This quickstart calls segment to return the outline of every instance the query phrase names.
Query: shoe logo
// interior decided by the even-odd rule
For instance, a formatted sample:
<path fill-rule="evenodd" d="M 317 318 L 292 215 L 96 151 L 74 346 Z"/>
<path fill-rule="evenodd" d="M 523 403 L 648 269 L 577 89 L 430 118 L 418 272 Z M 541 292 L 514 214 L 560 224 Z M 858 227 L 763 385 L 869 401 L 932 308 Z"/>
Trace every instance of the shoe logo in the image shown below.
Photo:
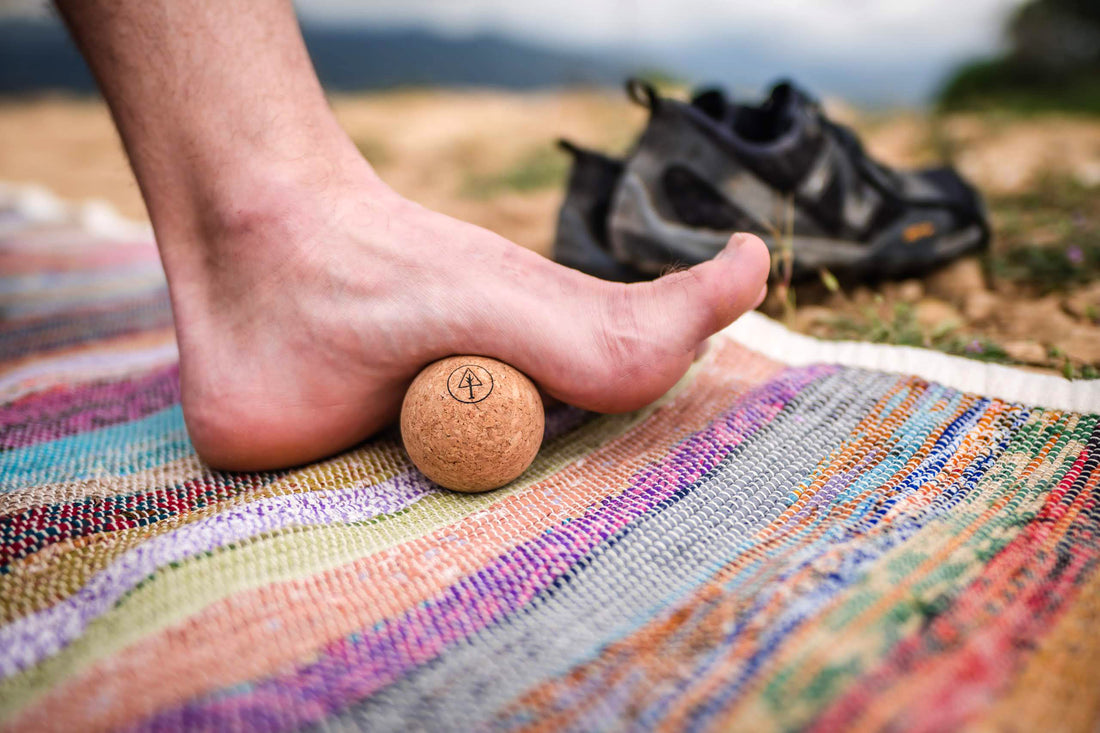
<path fill-rule="evenodd" d="M 463 365 L 454 370 L 448 378 L 447 387 L 452 398 L 463 403 L 472 404 L 479 402 L 487 398 L 492 391 L 494 385 L 492 376 L 489 371 L 479 365 Z"/>
<path fill-rule="evenodd" d="M 934 224 L 929 221 L 924 221 L 907 226 L 903 231 L 902 236 L 907 243 L 911 243 L 934 235 L 936 231 Z"/>

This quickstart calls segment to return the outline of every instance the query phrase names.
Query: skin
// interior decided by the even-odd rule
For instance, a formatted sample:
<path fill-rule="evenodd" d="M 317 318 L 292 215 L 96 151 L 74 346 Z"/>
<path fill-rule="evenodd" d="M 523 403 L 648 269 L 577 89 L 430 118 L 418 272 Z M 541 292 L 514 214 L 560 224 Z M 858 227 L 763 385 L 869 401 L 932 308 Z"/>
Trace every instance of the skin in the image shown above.
<path fill-rule="evenodd" d="M 640 285 L 609 283 L 560 266 L 483 229 L 440 215 L 399 196 L 382 182 L 336 122 L 309 61 L 292 8 L 287 0 L 58 0 L 58 5 L 110 105 L 149 212 L 169 285 L 180 351 L 182 404 L 189 433 L 199 455 L 214 467 L 238 470 L 272 469 L 323 458 L 363 440 L 396 419 L 406 386 L 423 366 L 446 355 L 468 353 L 497 357 L 526 372 L 554 399 L 609 413 L 636 409 L 658 398 L 683 374 L 707 337 L 762 300 L 769 263 L 766 246 L 752 235 L 736 235 L 717 259 Z"/>

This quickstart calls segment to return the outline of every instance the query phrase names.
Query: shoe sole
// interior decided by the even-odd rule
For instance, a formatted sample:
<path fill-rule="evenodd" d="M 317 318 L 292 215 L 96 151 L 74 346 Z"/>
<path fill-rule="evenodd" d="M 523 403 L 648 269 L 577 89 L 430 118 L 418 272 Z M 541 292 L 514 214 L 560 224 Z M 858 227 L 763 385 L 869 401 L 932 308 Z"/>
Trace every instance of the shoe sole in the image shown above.
<path fill-rule="evenodd" d="M 658 216 L 649 193 L 639 177 L 628 172 L 622 179 L 610 225 L 613 232 L 612 249 L 617 258 L 644 272 L 656 274 L 672 265 L 693 265 L 712 258 L 723 249 L 733 232 L 692 228 L 666 221 Z M 802 277 L 826 268 L 836 274 L 902 277 L 926 272 L 950 260 L 983 248 L 985 235 L 977 225 L 936 238 L 933 242 L 919 240 L 913 244 L 921 248 L 912 260 L 898 261 L 880 257 L 881 249 L 868 244 L 830 238 L 794 236 L 790 242 L 796 258 L 796 275 Z M 773 236 L 760 235 L 774 255 L 782 249 Z"/>

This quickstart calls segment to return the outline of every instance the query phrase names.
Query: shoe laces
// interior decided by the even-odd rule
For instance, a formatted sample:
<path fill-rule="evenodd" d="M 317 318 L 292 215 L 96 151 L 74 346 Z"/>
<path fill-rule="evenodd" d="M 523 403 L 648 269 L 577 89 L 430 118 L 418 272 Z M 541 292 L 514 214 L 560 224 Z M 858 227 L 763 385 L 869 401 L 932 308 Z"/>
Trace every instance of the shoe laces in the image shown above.
<path fill-rule="evenodd" d="M 813 97 L 791 83 L 792 91 L 799 96 L 810 110 L 818 124 L 832 137 L 847 155 L 854 165 L 862 180 L 872 186 L 878 193 L 904 205 L 923 208 L 946 208 L 964 216 L 973 214 L 973 208 L 964 203 L 945 196 L 915 196 L 904 193 L 903 184 L 897 172 L 875 160 L 867 154 L 856 133 L 849 127 L 831 120 L 825 113 L 820 103 Z M 985 226 L 978 217 L 979 223 Z"/>

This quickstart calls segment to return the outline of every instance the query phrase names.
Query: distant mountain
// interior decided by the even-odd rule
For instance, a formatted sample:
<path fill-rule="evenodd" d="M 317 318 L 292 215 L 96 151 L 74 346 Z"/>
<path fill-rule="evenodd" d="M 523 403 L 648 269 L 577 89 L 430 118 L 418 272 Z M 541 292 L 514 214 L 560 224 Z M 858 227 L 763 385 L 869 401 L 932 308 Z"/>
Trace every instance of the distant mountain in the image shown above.
<path fill-rule="evenodd" d="M 607 56 L 561 51 L 497 36 L 446 37 L 422 30 L 340 29 L 306 25 L 304 32 L 306 43 L 323 84 L 329 89 L 346 90 L 387 88 L 410 85 L 460 86 L 490 86 L 523 89 L 581 84 L 620 84 L 627 71 L 626 64 Z"/>
<path fill-rule="evenodd" d="M 817 96 L 839 96 L 855 103 L 874 105 L 922 103 L 958 59 L 930 56 L 915 64 L 905 53 L 871 53 L 855 48 L 841 57 L 785 37 L 763 38 L 743 34 L 717 38 L 569 51 L 497 35 L 453 37 L 422 30 L 305 24 L 303 33 L 323 84 L 330 90 L 375 90 L 406 86 L 493 86 L 517 90 L 585 84 L 618 86 L 631 72 L 640 69 L 659 70 L 686 81 L 716 83 L 738 92 L 759 93 L 766 83 L 782 76 L 793 78 Z M 54 89 L 86 93 L 95 89 L 90 73 L 61 25 L 56 21 L 0 20 L 0 94 Z"/>
<path fill-rule="evenodd" d="M 726 38 L 697 39 L 693 42 L 660 45 L 647 49 L 644 55 L 656 67 L 669 70 L 695 82 L 714 83 L 736 92 L 761 93 L 766 85 L 783 77 L 792 79 L 819 98 L 838 97 L 861 105 L 884 106 L 920 104 L 929 98 L 943 77 L 963 59 L 946 55 L 927 54 L 917 63 L 903 53 L 877 53 L 856 49 L 842 55 L 807 46 L 803 48 L 790 38 L 765 38 L 734 35 Z"/>
<path fill-rule="evenodd" d="M 459 86 L 492 86 L 517 89 L 541 88 L 577 84 L 619 84 L 627 73 L 628 65 L 613 56 L 562 51 L 491 35 L 457 38 L 447 37 L 422 30 L 392 30 L 357 27 L 306 25 L 303 31 L 306 43 L 323 84 L 329 90 L 371 90 L 413 85 Z M 91 74 L 62 26 L 55 22 L 24 20 L 0 21 L 0 94 L 53 90 L 87 93 L 96 90 Z"/>
<path fill-rule="evenodd" d="M 81 92 L 95 91 L 95 84 L 85 63 L 61 25 L 55 22 L 31 20 L 7 20 L 0 23 L 0 93 L 13 93 L 51 89 Z"/>

